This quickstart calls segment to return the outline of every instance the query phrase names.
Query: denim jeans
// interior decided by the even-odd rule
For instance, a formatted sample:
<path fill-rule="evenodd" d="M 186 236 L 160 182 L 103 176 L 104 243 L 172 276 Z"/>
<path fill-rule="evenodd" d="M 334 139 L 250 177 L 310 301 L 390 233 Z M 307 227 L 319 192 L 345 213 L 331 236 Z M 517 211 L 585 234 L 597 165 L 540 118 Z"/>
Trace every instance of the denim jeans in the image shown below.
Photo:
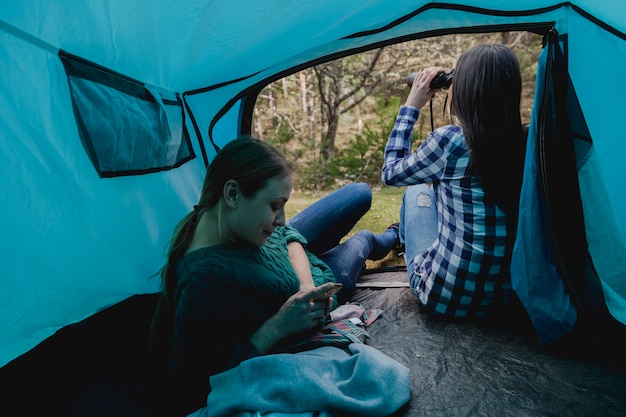
<path fill-rule="evenodd" d="M 403 196 L 400 211 L 400 241 L 404 243 L 405 247 L 405 256 L 409 277 L 409 281 L 414 282 L 411 278 L 414 271 L 414 260 L 417 255 L 431 246 L 438 236 L 437 211 L 435 196 L 433 187 L 427 184 L 419 184 L 408 187 Z"/>
<path fill-rule="evenodd" d="M 368 185 L 363 183 L 355 183 L 344 186 L 307 207 L 287 221 L 288 224 L 298 230 L 308 241 L 307 249 L 318 256 L 339 244 L 340 240 L 350 231 L 359 220 L 371 208 L 372 194 Z"/>
<path fill-rule="evenodd" d="M 308 240 L 307 249 L 325 262 L 333 272 L 337 282 L 343 283 L 343 288 L 337 296 L 340 303 L 345 302 L 350 295 L 367 259 L 379 259 L 383 257 L 395 246 L 398 241 L 397 233 L 392 229 L 376 235 L 369 231 L 365 230 L 360 231 L 340 244 L 341 239 L 350 231 L 360 219 L 371 207 L 372 195 L 370 187 L 363 183 L 355 183 L 344 186 L 309 206 L 286 222 L 297 230 Z"/>

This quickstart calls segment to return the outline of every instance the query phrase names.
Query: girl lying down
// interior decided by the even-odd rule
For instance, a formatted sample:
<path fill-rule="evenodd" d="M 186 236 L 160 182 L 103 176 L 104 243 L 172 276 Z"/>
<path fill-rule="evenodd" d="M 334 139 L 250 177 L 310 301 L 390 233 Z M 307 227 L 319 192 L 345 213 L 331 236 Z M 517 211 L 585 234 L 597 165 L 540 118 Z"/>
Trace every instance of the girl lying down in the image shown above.
<path fill-rule="evenodd" d="M 287 221 L 284 209 L 292 190 L 292 166 L 282 153 L 267 143 L 247 136 L 231 141 L 216 156 L 208 168 L 199 202 L 179 223 L 173 235 L 166 265 L 162 269 L 162 294 L 153 325 L 153 341 L 161 340 L 157 335 L 166 334 L 171 342 L 171 358 L 168 382 L 168 406 L 176 416 L 197 412 L 213 416 L 226 411 L 327 412 L 352 413 L 362 416 L 391 414 L 409 399 L 408 369 L 370 347 L 360 343 L 364 328 L 347 319 L 331 321 L 329 312 L 348 299 L 366 259 L 381 259 L 399 243 L 398 229 L 391 227 L 379 235 L 363 229 L 342 243 L 340 241 L 370 208 L 372 195 L 366 184 L 350 184 L 325 197 Z M 342 325 L 352 326 L 345 331 L 336 326 Z"/>

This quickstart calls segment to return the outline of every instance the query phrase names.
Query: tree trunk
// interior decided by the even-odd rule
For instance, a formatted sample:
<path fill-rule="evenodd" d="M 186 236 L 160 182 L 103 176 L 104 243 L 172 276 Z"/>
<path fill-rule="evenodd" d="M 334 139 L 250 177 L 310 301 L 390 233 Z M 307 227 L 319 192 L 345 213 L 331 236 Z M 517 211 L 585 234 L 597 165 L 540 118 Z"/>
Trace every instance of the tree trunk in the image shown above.
<path fill-rule="evenodd" d="M 325 160 L 329 160 L 333 158 L 335 154 L 335 143 L 339 122 L 339 112 L 333 112 L 332 115 L 329 115 L 328 126 L 326 135 L 321 148 L 321 154 Z"/>
<path fill-rule="evenodd" d="M 307 90 L 306 73 L 302 70 L 299 75 L 300 84 L 301 96 L 302 110 L 304 114 L 308 114 L 307 107 Z"/>
<path fill-rule="evenodd" d="M 254 107 L 254 118 L 256 121 L 256 131 L 254 134 L 256 137 L 262 140 L 264 139 L 263 134 L 263 128 L 261 118 L 259 114 L 258 107 Z"/>
<path fill-rule="evenodd" d="M 282 84 L 281 85 L 282 87 L 283 97 L 287 98 L 289 94 L 287 82 L 287 78 L 286 77 L 281 79 Z"/>
<path fill-rule="evenodd" d="M 506 45 L 510 45 L 511 41 L 511 36 L 510 32 L 501 32 L 501 40 L 502 44 Z"/>

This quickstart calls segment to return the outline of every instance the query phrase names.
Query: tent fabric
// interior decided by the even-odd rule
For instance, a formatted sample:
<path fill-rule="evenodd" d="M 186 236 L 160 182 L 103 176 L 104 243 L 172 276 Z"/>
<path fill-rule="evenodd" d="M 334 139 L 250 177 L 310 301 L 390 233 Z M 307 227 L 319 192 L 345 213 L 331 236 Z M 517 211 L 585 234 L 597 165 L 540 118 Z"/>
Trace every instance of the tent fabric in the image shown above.
<path fill-rule="evenodd" d="M 583 273 L 582 263 L 572 265 L 565 259 L 575 252 L 577 260 L 584 251 L 574 244 L 572 248 L 559 240 L 571 238 L 580 226 L 581 215 L 576 206 L 578 192 L 574 189 L 577 183 L 573 150 L 573 140 L 566 114 L 565 96 L 563 86 L 568 77 L 563 67 L 563 56 L 554 33 L 550 33 L 539 62 L 532 119 L 527 145 L 524 178 L 521 194 L 517 238 L 514 246 L 511 273 L 513 287 L 533 321 L 540 343 L 548 345 L 556 342 L 572 329 L 577 319 L 577 309 L 571 297 L 579 297 L 564 278 L 573 279 L 569 274 Z M 557 235 L 551 229 L 564 220 L 570 222 L 566 227 L 574 233 Z M 556 189 L 556 196 L 549 193 L 552 188 Z M 564 205 L 569 215 L 563 216 Z M 568 242 L 584 241 L 584 238 Z"/>
<path fill-rule="evenodd" d="M 583 175 L 578 173 L 588 162 L 593 152 L 593 144 L 574 88 L 566 70 L 563 49 L 567 47 L 567 36 L 559 43 L 555 31 L 547 35 L 547 43 L 539 62 L 531 128 L 529 132 L 523 185 L 521 195 L 518 235 L 513 252 L 511 275 L 513 287 L 534 324 L 540 344 L 553 344 L 570 332 L 577 321 L 604 323 L 605 327 L 615 323 L 613 317 L 620 323 L 614 330 L 624 334 L 624 322 L 619 320 L 622 311 L 613 304 L 612 280 L 601 280 L 596 268 L 602 268 L 607 259 L 603 255 L 593 264 L 588 248 L 588 240 L 601 247 L 601 241 L 589 238 L 584 220 L 582 200 L 590 195 L 580 192 L 579 179 Z M 599 199 L 604 196 L 594 192 L 594 202 L 603 206 L 591 215 L 600 216 L 611 203 Z M 600 177 L 594 175 L 595 185 L 601 189 L 603 183 Z M 612 249 L 607 247 L 596 253 L 611 253 Z M 618 265 L 623 262 L 615 258 L 611 264 Z M 611 217 L 609 212 L 607 217 L 609 226 Z M 587 170 L 586 175 L 593 174 Z"/>
<path fill-rule="evenodd" d="M 568 38 L 566 54 L 568 72 L 577 94 L 593 144 L 588 162 L 578 170 L 586 236 L 594 267 L 612 315 L 624 320 L 626 234 L 626 194 L 621 180 L 625 169 L 621 159 L 626 143 L 621 138 L 621 98 L 626 95 L 626 83 L 615 74 L 626 65 L 626 5 L 618 0 L 599 2 L 588 0 L 562 2 L 531 0 L 520 3 L 485 0 L 431 2 L 346 1 L 312 0 L 288 4 L 274 0 L 232 2 L 111 0 L 98 2 L 21 0 L 0 5 L 0 150 L 4 156 L 0 177 L 5 197 L 0 218 L 2 271 L 0 278 L 0 367 L 24 354 L 58 331 L 135 295 L 156 293 L 160 286 L 158 271 L 163 263 L 166 245 L 177 220 L 190 211 L 199 196 L 204 170 L 217 149 L 244 131 L 257 93 L 267 83 L 310 65 L 395 42 L 452 33 L 516 30 L 546 31 L 552 27 Z M 180 96 L 193 158 L 165 170 L 102 179 L 80 137 L 68 76 L 60 58 L 68 54 L 159 91 Z M 108 112 L 117 108 L 112 100 Z"/>

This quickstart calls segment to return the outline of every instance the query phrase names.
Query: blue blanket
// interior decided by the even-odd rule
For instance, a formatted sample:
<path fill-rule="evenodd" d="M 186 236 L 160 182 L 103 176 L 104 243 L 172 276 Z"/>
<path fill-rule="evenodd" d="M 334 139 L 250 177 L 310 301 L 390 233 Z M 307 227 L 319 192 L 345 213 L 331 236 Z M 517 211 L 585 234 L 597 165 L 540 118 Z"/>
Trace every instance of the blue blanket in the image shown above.
<path fill-rule="evenodd" d="M 243 362 L 237 367 L 211 377 L 210 382 L 212 390 L 207 399 L 207 406 L 192 414 L 193 417 L 212 417 L 266 415 L 258 412 L 283 413 L 303 413 L 324 412 L 326 416 L 336 413 L 357 415 L 363 417 L 380 417 L 392 414 L 410 400 L 410 377 L 408 368 L 368 345 L 355 343 L 348 346 L 349 353 L 336 347 L 327 346 L 295 354 L 275 354 L 256 357 Z"/>

